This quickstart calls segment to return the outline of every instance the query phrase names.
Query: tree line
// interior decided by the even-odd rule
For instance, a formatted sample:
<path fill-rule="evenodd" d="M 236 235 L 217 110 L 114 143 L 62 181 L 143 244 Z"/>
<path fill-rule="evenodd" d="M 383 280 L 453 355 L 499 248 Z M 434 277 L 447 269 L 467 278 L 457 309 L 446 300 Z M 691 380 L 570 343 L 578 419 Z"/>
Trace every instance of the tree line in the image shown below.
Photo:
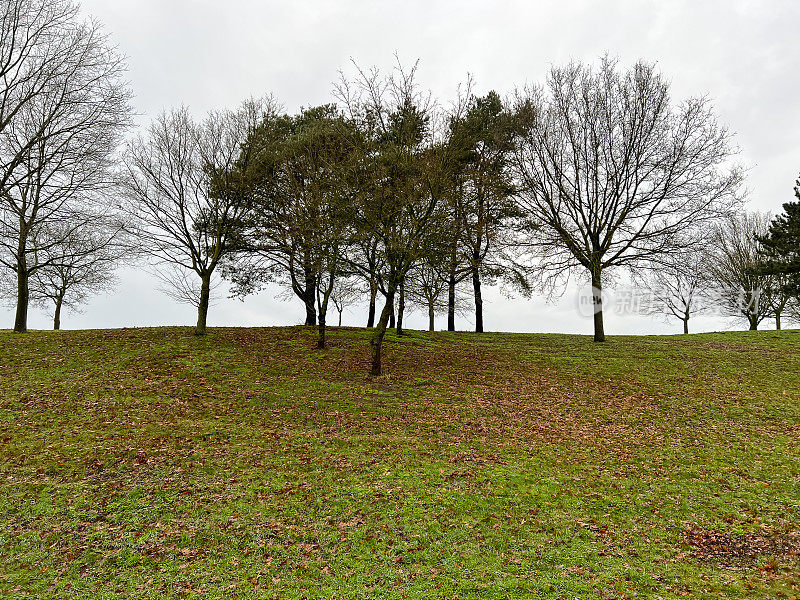
<path fill-rule="evenodd" d="M 423 309 L 433 330 L 436 314 L 446 314 L 448 330 L 454 330 L 456 313 L 474 311 L 476 332 L 484 331 L 483 287 L 498 284 L 515 293 L 558 293 L 573 276 L 591 283 L 595 341 L 604 341 L 603 288 L 625 272 L 653 293 L 652 310 L 681 319 L 687 332 L 690 316 L 704 310 L 703 294 L 756 328 L 762 319 L 792 310 L 798 294 L 798 202 L 774 219 L 742 211 L 744 175 L 732 137 L 704 96 L 673 102 L 666 78 L 644 60 L 628 68 L 605 56 L 595 65 L 576 63 L 553 67 L 544 83 L 520 88 L 505 97 L 494 91 L 480 96 L 469 78 L 452 101 L 444 104 L 417 83 L 417 64 L 384 72 L 354 65 L 333 87 L 330 102 L 288 114 L 271 96 L 247 100 L 234 110 L 215 111 L 198 120 L 184 107 L 164 111 L 146 130 L 131 138 L 131 93 L 124 79 L 125 64 L 96 22 L 82 20 L 72 0 L 8 0 L 0 11 L 0 176 L 0 264 L 5 267 L 4 289 L 15 305 L 15 331 L 26 331 L 29 302 L 52 302 L 58 329 L 60 310 L 113 283 L 113 271 L 122 260 L 147 260 L 172 297 L 197 306 L 196 334 L 204 335 L 214 281 L 225 280 L 240 298 L 276 282 L 303 306 L 306 325 L 318 327 L 318 347 L 325 348 L 329 314 L 363 298 L 369 307 L 366 325 L 372 329 L 370 371 L 380 375 L 382 341 L 391 327 L 401 335 L 407 310 Z"/>
<path fill-rule="evenodd" d="M 661 269 L 640 280 L 641 285 L 651 293 L 647 307 L 652 314 L 659 314 L 682 321 L 684 333 L 689 333 L 689 322 L 691 317 L 712 312 L 741 320 L 754 332 L 766 318 L 774 319 L 776 329 L 780 330 L 784 319 L 800 322 L 800 265 L 797 260 L 800 241 L 797 212 L 800 202 L 784 203 L 785 213 L 774 218 L 767 213 L 743 211 L 730 216 L 709 230 L 705 246 L 683 257 L 671 257 Z M 794 192 L 800 200 L 800 180 Z"/>

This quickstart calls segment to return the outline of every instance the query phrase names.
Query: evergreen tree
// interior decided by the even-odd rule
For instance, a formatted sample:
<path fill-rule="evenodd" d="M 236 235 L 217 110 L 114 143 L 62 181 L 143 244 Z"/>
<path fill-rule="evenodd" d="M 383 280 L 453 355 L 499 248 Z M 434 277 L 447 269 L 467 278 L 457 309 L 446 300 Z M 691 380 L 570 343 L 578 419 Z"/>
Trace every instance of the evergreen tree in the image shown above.
<path fill-rule="evenodd" d="M 800 179 L 798 179 L 794 190 L 797 200 L 789 202 L 783 204 L 784 213 L 777 216 L 771 222 L 768 234 L 759 238 L 766 258 L 766 269 L 769 273 L 782 276 L 787 293 L 796 296 L 800 295 Z"/>

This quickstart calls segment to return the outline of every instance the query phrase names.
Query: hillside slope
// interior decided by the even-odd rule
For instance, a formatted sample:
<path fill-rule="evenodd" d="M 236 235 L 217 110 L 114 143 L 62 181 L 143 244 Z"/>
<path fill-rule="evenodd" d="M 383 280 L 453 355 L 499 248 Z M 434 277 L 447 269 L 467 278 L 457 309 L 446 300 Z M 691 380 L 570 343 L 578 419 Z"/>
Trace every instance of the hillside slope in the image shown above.
<path fill-rule="evenodd" d="M 204 338 L 194 338 L 186 328 L 0 333 L 0 594 L 5 597 L 70 598 L 568 598 L 791 597 L 800 595 L 800 331 L 756 332 L 664 337 L 616 337 L 600 346 L 581 336 L 410 332 L 405 338 L 387 337 L 387 377 L 368 379 L 368 331 L 332 328 L 328 351 L 314 350 L 314 331 L 300 328 L 214 329 Z"/>

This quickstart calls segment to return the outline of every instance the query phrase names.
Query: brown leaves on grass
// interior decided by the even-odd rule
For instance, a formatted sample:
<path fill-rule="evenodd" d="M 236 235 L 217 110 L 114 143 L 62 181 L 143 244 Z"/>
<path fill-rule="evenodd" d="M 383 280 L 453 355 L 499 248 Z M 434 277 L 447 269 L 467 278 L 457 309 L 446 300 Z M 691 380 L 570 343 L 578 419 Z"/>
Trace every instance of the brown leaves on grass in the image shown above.
<path fill-rule="evenodd" d="M 684 532 L 684 542 L 693 549 L 688 555 L 692 558 L 712 561 L 725 564 L 735 564 L 750 563 L 761 557 L 771 557 L 784 561 L 795 559 L 800 556 L 800 532 L 794 531 L 785 532 L 773 531 L 763 531 L 759 533 L 735 536 L 724 533 L 709 531 L 694 526 L 687 528 Z"/>
<path fill-rule="evenodd" d="M 84 365 L 74 350 L 93 351 L 91 365 L 113 365 L 113 373 L 96 369 L 82 377 L 42 382 L 43 389 L 33 389 L 39 411 L 46 393 L 58 393 L 48 401 L 50 410 L 62 409 L 114 427 L 119 438 L 146 425 L 161 426 L 211 411 L 223 419 L 238 421 L 243 410 L 263 436 L 271 430 L 283 438 L 294 433 L 329 437 L 396 430 L 414 433 L 421 438 L 447 437 L 454 443 L 467 440 L 527 445 L 578 439 L 581 443 L 624 446 L 633 438 L 663 436 L 661 431 L 640 431 L 615 416 L 654 408 L 653 398 L 621 389 L 614 382 L 590 377 L 565 377 L 530 357 L 520 356 L 520 345 L 487 345 L 479 339 L 464 338 L 455 345 L 450 338 L 415 334 L 386 342 L 387 379 L 367 380 L 368 345 L 364 336 L 332 332 L 338 343 L 323 353 L 312 349 L 315 332 L 307 327 L 289 328 L 216 328 L 207 340 L 194 340 L 181 330 L 143 330 L 93 333 L 75 332 L 74 345 L 61 348 L 71 365 Z M 308 404 L 306 383 L 345 384 L 336 389 L 336 400 L 346 400 L 365 410 L 330 411 L 324 387 L 312 393 L 320 396 L 320 405 Z M 306 404 L 299 412 L 269 402 L 277 387 L 297 380 L 297 396 L 282 400 Z M 148 408 L 131 413 L 119 397 L 151 397 Z M 256 414 L 247 404 L 267 404 Z M 149 462 L 152 448 L 142 446 Z M 272 412 L 266 419 L 264 408 Z"/>
<path fill-rule="evenodd" d="M 472 452 L 461 452 L 451 456 L 449 463 L 461 463 L 470 462 L 481 465 L 486 464 L 505 464 L 505 461 L 500 458 L 497 454 L 480 454 Z"/>
<path fill-rule="evenodd" d="M 10 380 L 0 405 L 14 411 L 14 420 L 0 425 L 0 449 L 8 485 L 25 486 L 39 471 L 50 478 L 62 506 L 53 508 L 51 526 L 26 518 L 8 524 L 13 538 L 42 532 L 42 546 L 55 563 L 96 560 L 86 548 L 102 548 L 102 569 L 114 569 L 125 551 L 162 567 L 201 569 L 224 556 L 242 580 L 249 563 L 263 567 L 264 574 L 245 573 L 253 586 L 298 579 L 310 565 L 324 575 L 348 578 L 346 567 L 336 556 L 366 539 L 393 569 L 414 569 L 414 546 L 400 547 L 386 531 L 391 520 L 416 526 L 414 519 L 438 518 L 443 528 L 464 524 L 478 553 L 503 540 L 538 539 L 543 554 L 556 545 L 571 553 L 587 541 L 599 557 L 635 557 L 633 539 L 673 551 L 679 530 L 659 531 L 674 500 L 676 508 L 687 491 L 658 490 L 680 450 L 688 461 L 697 445 L 728 440 L 743 427 L 740 418 L 709 419 L 702 411 L 747 402 L 749 391 L 710 388 L 729 376 L 713 373 L 699 382 L 677 383 L 659 371 L 659 388 L 644 376 L 663 367 L 643 361 L 614 362 L 620 346 L 584 347 L 557 337 L 461 336 L 416 333 L 386 342 L 386 378 L 367 378 L 368 346 L 366 331 L 331 330 L 334 343 L 325 352 L 313 349 L 315 330 L 301 328 L 213 329 L 205 339 L 195 339 L 187 329 L 108 332 L 68 332 L 62 336 L 14 338 L 14 367 L 0 370 Z M 698 530 L 686 533 L 687 557 L 734 563 L 770 559 L 761 569 L 798 556 L 798 534 L 769 532 L 739 537 Z M 750 475 L 724 471 L 713 464 L 698 470 L 691 489 L 732 490 Z M 721 359 L 687 352 L 676 359 L 690 378 L 694 367 Z M 660 537 L 649 539 L 638 529 L 628 530 L 625 514 L 636 502 L 640 520 Z M 494 512 L 480 521 L 471 502 L 449 501 L 470 496 L 484 499 Z M 775 418 L 782 434 L 797 440 L 800 429 L 784 413 Z M 562 568 L 563 577 L 595 578 L 590 566 Z M 542 473 L 520 471 L 519 463 L 540 453 L 546 460 L 527 463 Z M 534 502 L 535 530 L 518 514 Z M 652 465 L 632 460 L 646 444 Z M 764 426 L 770 413 L 753 413 L 752 426 Z M 650 343 L 663 351 L 665 341 L 635 341 L 637 352 Z M 776 508 L 766 495 L 753 500 L 768 511 Z M 531 556 L 520 553 L 502 564 L 524 564 Z M 639 476 L 643 485 L 628 492 L 625 480 Z M 764 437 L 744 437 L 741 444 L 764 444 Z M 578 518 L 559 522 L 568 509 Z M 592 518 L 599 506 L 609 514 Z M 585 459 L 586 471 L 572 469 Z M 335 508 L 346 499 L 348 512 Z M 255 505 L 266 514 L 248 512 Z"/>

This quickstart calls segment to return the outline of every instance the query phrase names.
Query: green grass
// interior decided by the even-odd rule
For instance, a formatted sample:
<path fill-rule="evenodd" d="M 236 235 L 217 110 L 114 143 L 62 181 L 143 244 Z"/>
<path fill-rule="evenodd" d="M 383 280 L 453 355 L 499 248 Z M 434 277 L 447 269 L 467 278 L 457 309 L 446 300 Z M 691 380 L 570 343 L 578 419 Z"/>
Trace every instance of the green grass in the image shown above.
<path fill-rule="evenodd" d="M 800 331 L 757 332 L 665 337 L 615 337 L 602 346 L 583 336 L 412 332 L 405 337 L 386 336 L 387 376 L 367 379 L 368 332 L 350 329 L 332 329 L 328 351 L 313 350 L 314 332 L 304 328 L 214 329 L 204 338 L 194 338 L 187 328 L 0 334 L 0 596 L 11 598 L 477 598 L 793 598 L 800 594 Z"/>

